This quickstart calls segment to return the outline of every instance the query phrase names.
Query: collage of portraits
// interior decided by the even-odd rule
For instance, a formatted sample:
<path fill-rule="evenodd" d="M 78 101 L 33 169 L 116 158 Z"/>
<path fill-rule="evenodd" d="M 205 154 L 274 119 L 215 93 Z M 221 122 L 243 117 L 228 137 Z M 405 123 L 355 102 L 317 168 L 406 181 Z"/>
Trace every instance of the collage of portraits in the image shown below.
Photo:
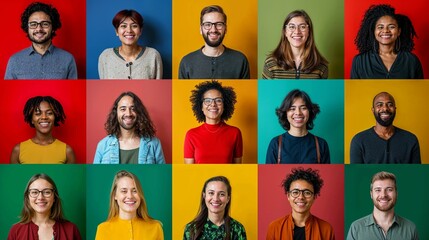
<path fill-rule="evenodd" d="M 98 240 L 149 239 L 308 240 L 429 239 L 427 224 L 429 193 L 425 192 L 429 177 L 429 112 L 424 103 L 429 87 L 429 58 L 426 10 L 429 6 L 426 0 L 324 0 L 293 1 L 289 0 L 207 0 L 195 1 L 173 0 L 144 1 L 84 0 L 65 1 L 43 0 L 23 0 L 6 2 L 0 10 L 8 37 L 0 38 L 0 97 L 3 107 L 0 149 L 0 186 L 1 190 L 0 239 L 17 240 L 50 239 L 94 239 Z"/>

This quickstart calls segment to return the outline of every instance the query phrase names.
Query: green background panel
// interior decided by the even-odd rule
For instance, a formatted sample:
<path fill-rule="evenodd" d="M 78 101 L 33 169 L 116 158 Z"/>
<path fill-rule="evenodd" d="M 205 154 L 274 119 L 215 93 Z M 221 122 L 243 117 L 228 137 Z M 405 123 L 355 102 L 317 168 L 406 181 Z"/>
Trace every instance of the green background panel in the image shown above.
<path fill-rule="evenodd" d="M 19 221 L 19 216 L 23 206 L 23 193 L 28 182 L 33 175 L 40 173 L 44 173 L 51 177 L 57 186 L 62 203 L 65 218 L 77 225 L 82 236 L 82 239 L 85 239 L 86 225 L 86 213 L 85 209 L 86 193 L 85 187 L 86 183 L 85 165 L 58 165 L 0 165 L 0 188 L 2 192 L 0 199 L 0 206 L 2 206 L 2 213 L 0 219 L 0 239 L 6 239 L 10 228 L 13 224 Z"/>
<path fill-rule="evenodd" d="M 429 199 L 429 195 L 427 185 L 429 181 L 429 165 L 387 164 L 351 164 L 345 166 L 345 235 L 347 235 L 350 226 L 353 221 L 368 215 L 373 212 L 373 203 L 370 197 L 370 185 L 372 177 L 375 173 L 382 171 L 390 172 L 396 175 L 398 196 L 395 208 L 395 213 L 402 217 L 409 219 L 416 224 L 420 239 L 429 239 L 429 231 L 427 217 L 429 214 L 429 209 L 428 205 Z"/>
<path fill-rule="evenodd" d="M 148 209 L 149 215 L 155 219 L 161 221 L 163 225 L 164 235 L 165 239 L 171 239 L 172 233 L 172 223 L 171 219 L 172 205 L 171 201 L 172 197 L 172 172 L 170 163 L 163 165 L 87 165 L 87 235 L 87 239 L 94 239 L 98 224 L 106 221 L 109 209 L 109 199 L 112 182 L 115 174 L 121 170 L 126 170 L 131 172 L 136 175 L 141 182 Z"/>
<path fill-rule="evenodd" d="M 322 1 L 318 0 L 296 1 L 288 0 L 266 0 L 258 2 L 258 78 L 261 78 L 265 58 L 271 51 L 275 49 L 280 40 L 282 27 L 284 21 L 287 15 L 294 10 L 301 9 L 305 10 L 309 15 L 313 23 L 314 32 L 316 45 L 321 53 L 329 62 L 329 78 L 334 79 L 344 79 L 344 1 L 340 0 L 326 0 Z"/>
<path fill-rule="evenodd" d="M 305 91 L 310 97 L 313 102 L 319 104 L 320 108 L 320 112 L 317 116 L 314 122 L 314 128 L 310 132 L 326 140 L 330 149 L 331 163 L 344 163 L 344 81 L 340 80 L 278 80 L 274 81 L 268 80 L 258 80 L 258 163 L 265 163 L 267 149 L 271 139 L 285 132 L 279 123 L 277 115 L 275 113 L 275 109 L 280 106 L 282 101 L 289 92 L 294 89 L 299 89 Z"/>

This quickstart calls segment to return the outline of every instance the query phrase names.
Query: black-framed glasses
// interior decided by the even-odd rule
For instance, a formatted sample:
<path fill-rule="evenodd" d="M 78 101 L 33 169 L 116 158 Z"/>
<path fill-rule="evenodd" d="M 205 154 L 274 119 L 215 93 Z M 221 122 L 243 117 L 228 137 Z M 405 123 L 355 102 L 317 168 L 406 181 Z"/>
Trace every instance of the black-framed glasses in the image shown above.
<path fill-rule="evenodd" d="M 309 198 L 313 196 L 314 194 L 313 192 L 307 189 L 302 190 L 296 189 L 292 189 L 294 190 L 288 191 L 288 192 L 291 197 L 295 198 L 299 197 L 300 194 L 302 193 L 302 194 L 305 198 Z"/>
<path fill-rule="evenodd" d="M 219 97 L 217 98 L 205 98 L 203 99 L 203 103 L 207 106 L 211 105 L 213 102 L 217 105 L 219 105 L 223 104 L 223 98 Z"/>
<path fill-rule="evenodd" d="M 217 30 L 220 30 L 224 28 L 225 27 L 225 23 L 223 22 L 214 22 L 216 23 L 208 22 L 204 22 L 200 25 L 206 30 L 210 30 L 213 25 L 214 25 Z"/>
<path fill-rule="evenodd" d="M 306 24 L 301 24 L 297 25 L 290 23 L 285 26 L 285 27 L 288 31 L 293 32 L 297 30 L 298 29 L 302 32 L 304 32 L 308 30 L 308 25 Z"/>
<path fill-rule="evenodd" d="M 29 196 L 33 198 L 37 198 L 41 192 L 43 196 L 47 198 L 51 197 L 53 195 L 54 191 L 53 189 L 47 188 L 42 190 L 34 189 L 30 189 L 28 190 Z"/>
<path fill-rule="evenodd" d="M 31 29 L 36 29 L 39 25 L 43 28 L 45 28 L 45 29 L 50 27 L 51 26 L 51 22 L 49 21 L 43 21 L 39 22 L 33 21 L 28 23 L 28 27 Z"/>

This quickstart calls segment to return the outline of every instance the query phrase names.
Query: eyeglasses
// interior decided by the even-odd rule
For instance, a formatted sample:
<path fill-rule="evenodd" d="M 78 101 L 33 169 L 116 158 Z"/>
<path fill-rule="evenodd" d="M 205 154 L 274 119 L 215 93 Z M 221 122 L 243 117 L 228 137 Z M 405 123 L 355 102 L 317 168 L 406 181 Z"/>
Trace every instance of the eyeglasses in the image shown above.
<path fill-rule="evenodd" d="M 29 189 L 29 196 L 33 198 L 37 198 L 41 192 L 43 196 L 47 198 L 51 197 L 54 191 L 55 190 L 47 188 L 42 190 L 41 191 L 37 189 Z"/>
<path fill-rule="evenodd" d="M 37 21 L 33 21 L 28 23 L 28 27 L 31 29 L 36 29 L 39 25 L 43 28 L 45 28 L 45 29 L 50 27 L 51 26 L 51 22 L 47 21 L 35 22 Z"/>
<path fill-rule="evenodd" d="M 287 192 L 289 193 L 291 197 L 295 198 L 299 197 L 300 193 L 302 193 L 302 194 L 305 198 L 309 198 L 313 196 L 314 193 L 311 191 L 307 189 L 302 190 L 296 189 L 292 190 Z"/>
<path fill-rule="evenodd" d="M 214 25 L 217 30 L 220 30 L 224 28 L 225 24 L 224 22 L 214 22 L 216 23 L 209 22 L 205 22 L 200 25 L 206 30 L 210 30 L 213 25 Z"/>
<path fill-rule="evenodd" d="M 285 25 L 286 30 L 291 31 L 289 32 L 293 32 L 298 29 L 302 32 L 303 32 L 307 31 L 309 26 L 306 24 L 301 24 L 297 25 L 293 24 L 290 23 L 290 24 Z"/>
<path fill-rule="evenodd" d="M 213 102 L 217 105 L 221 105 L 223 102 L 223 98 L 217 97 L 219 98 L 205 98 L 203 99 L 203 103 L 207 106 L 211 105 Z"/>

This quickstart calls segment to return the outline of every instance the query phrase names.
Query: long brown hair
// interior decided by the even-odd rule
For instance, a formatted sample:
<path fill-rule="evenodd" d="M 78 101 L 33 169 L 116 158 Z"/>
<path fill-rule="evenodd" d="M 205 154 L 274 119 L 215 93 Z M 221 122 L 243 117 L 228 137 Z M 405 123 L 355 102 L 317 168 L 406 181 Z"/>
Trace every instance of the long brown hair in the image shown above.
<path fill-rule="evenodd" d="M 313 29 L 313 25 L 311 19 L 307 13 L 303 10 L 295 10 L 287 15 L 282 26 L 281 37 L 280 41 L 278 45 L 269 55 L 269 57 L 273 57 L 277 63 L 277 65 L 285 69 L 286 70 L 295 68 L 295 65 L 293 55 L 290 44 L 286 36 L 286 26 L 292 18 L 297 17 L 303 17 L 305 21 L 308 26 L 309 35 L 307 40 L 305 43 L 304 51 L 301 66 L 301 72 L 311 72 L 318 66 L 322 64 L 327 66 L 328 61 L 321 55 L 317 48 L 315 43 Z"/>
<path fill-rule="evenodd" d="M 29 188 L 32 183 L 37 180 L 41 179 L 45 180 L 51 184 L 54 194 L 54 201 L 52 206 L 50 210 L 50 214 L 49 218 L 58 222 L 67 221 L 64 219 L 61 201 L 61 199 L 59 196 L 58 190 L 54 181 L 47 175 L 43 173 L 39 173 L 32 176 L 28 182 L 25 189 L 23 196 L 24 196 L 24 202 L 23 207 L 20 218 L 20 223 L 29 223 L 34 215 L 34 209 L 31 207 L 29 197 Z"/>
<path fill-rule="evenodd" d="M 112 185 L 110 196 L 110 203 L 109 212 L 107 220 L 109 220 L 119 215 L 119 206 L 116 200 L 115 201 L 115 196 L 117 188 L 117 184 L 118 180 L 124 177 L 128 177 L 132 179 L 134 181 L 136 188 L 138 194 L 140 198 L 140 205 L 137 210 L 136 214 L 138 218 L 140 218 L 144 220 L 153 220 L 153 218 L 149 216 L 147 208 L 147 204 L 146 202 L 141 184 L 137 176 L 132 173 L 125 170 L 118 171 L 115 175 Z"/>

